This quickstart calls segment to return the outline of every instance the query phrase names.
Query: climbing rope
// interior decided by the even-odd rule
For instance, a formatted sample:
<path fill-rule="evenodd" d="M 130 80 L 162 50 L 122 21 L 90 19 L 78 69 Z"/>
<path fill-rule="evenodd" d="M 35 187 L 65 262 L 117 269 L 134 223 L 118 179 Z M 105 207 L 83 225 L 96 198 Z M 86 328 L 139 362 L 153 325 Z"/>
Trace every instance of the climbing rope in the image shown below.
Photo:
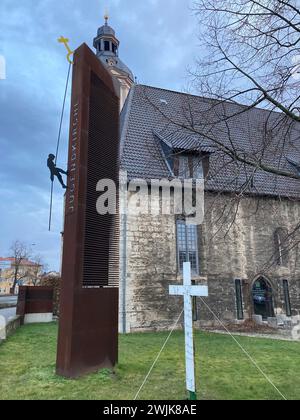
<path fill-rule="evenodd" d="M 56 149 L 55 160 L 55 165 L 56 165 L 58 157 L 60 143 L 62 127 L 65 109 L 65 106 L 69 83 L 71 66 L 72 66 L 72 62 L 69 62 L 68 71 L 65 89 L 62 108 L 59 127 L 57 143 Z M 50 201 L 49 222 L 49 233 L 51 230 L 52 216 L 53 196 L 53 190 L 54 180 L 51 180 L 51 186 Z"/>

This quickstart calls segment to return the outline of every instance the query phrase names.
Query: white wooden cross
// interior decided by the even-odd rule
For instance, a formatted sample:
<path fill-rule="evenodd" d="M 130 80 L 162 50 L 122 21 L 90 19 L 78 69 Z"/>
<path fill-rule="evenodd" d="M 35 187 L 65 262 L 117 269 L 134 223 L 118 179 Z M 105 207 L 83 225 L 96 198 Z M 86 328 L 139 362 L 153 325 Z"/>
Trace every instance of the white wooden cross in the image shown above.
<path fill-rule="evenodd" d="M 191 280 L 191 264 L 189 262 L 183 264 L 183 286 L 169 286 L 169 295 L 182 295 L 184 298 L 184 316 L 185 338 L 185 347 L 186 369 L 186 386 L 191 395 L 195 397 L 196 390 L 195 381 L 195 374 L 194 351 L 193 326 L 192 297 L 197 296 L 208 297 L 208 286 L 202 286 L 192 285 Z"/>

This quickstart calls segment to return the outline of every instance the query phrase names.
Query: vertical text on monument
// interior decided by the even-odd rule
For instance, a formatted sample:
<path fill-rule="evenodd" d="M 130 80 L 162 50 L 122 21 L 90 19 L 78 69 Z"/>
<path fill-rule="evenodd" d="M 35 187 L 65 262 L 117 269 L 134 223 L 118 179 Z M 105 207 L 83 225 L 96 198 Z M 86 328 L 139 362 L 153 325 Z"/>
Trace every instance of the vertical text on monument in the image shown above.
<path fill-rule="evenodd" d="M 71 123 L 71 143 L 72 151 L 71 160 L 68 171 L 69 171 L 69 187 L 67 193 L 67 201 L 68 205 L 66 211 L 66 215 L 75 211 L 75 200 L 77 189 L 77 182 L 78 174 L 77 176 L 78 160 L 78 143 L 79 121 L 79 103 L 77 102 L 72 106 Z"/>

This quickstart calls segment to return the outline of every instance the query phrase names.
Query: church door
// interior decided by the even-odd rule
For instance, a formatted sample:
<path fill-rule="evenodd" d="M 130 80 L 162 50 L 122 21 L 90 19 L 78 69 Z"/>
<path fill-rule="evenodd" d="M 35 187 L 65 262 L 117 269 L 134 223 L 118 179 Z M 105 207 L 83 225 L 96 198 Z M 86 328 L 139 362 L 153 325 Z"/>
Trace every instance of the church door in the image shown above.
<path fill-rule="evenodd" d="M 254 311 L 255 315 L 261 315 L 265 321 L 269 317 L 275 317 L 273 299 L 273 293 L 272 288 L 268 281 L 262 277 L 258 278 L 253 285 L 252 294 Z"/>

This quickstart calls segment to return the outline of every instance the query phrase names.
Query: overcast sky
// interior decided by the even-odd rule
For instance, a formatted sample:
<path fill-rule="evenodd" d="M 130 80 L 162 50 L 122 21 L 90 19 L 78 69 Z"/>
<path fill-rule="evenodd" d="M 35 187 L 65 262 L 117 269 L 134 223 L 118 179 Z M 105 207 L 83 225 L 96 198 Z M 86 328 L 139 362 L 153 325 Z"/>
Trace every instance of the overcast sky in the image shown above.
<path fill-rule="evenodd" d="M 70 38 L 70 44 L 74 49 L 84 42 L 92 48 L 92 42 L 98 27 L 102 25 L 105 6 L 109 9 L 110 23 L 121 43 L 119 53 L 120 57 L 131 69 L 140 83 L 176 90 L 183 90 L 189 82 L 187 68 L 191 65 L 199 52 L 197 35 L 198 31 L 197 21 L 191 10 L 192 2 L 188 0 L 62 0 L 0 0 L 0 56 L 4 56 L 6 61 L 6 80 L 0 80 L 0 149 L 1 153 L 0 174 L 0 256 L 8 256 L 11 243 L 17 239 L 24 241 L 31 245 L 35 254 L 42 254 L 50 269 L 58 270 L 60 258 L 60 233 L 62 229 L 62 191 L 59 185 L 55 184 L 52 233 L 48 233 L 48 223 L 50 192 L 50 183 L 46 160 L 48 154 L 55 151 L 67 66 L 64 47 L 56 42 L 60 34 Z M 67 111 L 63 128 L 62 145 L 58 161 L 59 166 L 67 166 L 68 116 Z"/>

